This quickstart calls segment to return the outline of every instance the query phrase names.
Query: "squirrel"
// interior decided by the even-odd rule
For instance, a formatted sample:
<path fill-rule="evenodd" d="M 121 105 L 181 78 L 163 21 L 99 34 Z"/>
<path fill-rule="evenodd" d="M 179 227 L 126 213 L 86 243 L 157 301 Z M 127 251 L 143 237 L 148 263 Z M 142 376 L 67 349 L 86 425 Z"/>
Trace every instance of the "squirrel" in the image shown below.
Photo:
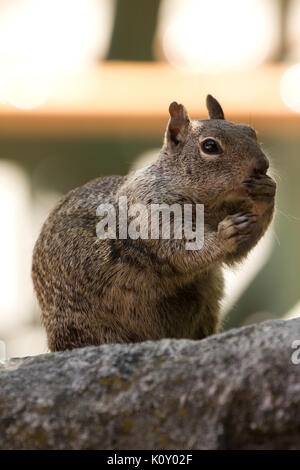
<path fill-rule="evenodd" d="M 167 338 L 201 339 L 218 332 L 220 328 L 220 305 L 223 295 L 223 266 L 240 262 L 263 236 L 273 217 L 276 183 L 267 173 L 269 161 L 259 145 L 255 131 L 251 126 L 226 121 L 221 105 L 209 94 L 206 99 L 209 119 L 191 121 L 184 106 L 173 101 L 169 108 L 170 116 L 161 150 L 153 163 L 127 176 L 101 177 L 71 191 L 60 200 L 44 224 L 33 251 L 32 278 L 47 335 L 49 350 L 55 351 L 109 343 L 128 343 Z M 95 229 L 100 218 L 96 211 L 100 204 L 116 204 L 120 196 L 126 197 L 129 204 L 142 203 L 148 208 L 153 204 L 202 204 L 204 208 L 204 237 L 201 249 L 187 250 L 184 238 L 127 238 L 115 237 L 99 238 Z"/>

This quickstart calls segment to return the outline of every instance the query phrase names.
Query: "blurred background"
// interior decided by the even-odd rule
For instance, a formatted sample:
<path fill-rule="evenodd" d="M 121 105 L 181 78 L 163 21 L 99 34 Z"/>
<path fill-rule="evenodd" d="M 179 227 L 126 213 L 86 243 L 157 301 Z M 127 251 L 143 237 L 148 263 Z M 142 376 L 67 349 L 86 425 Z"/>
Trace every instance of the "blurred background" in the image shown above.
<path fill-rule="evenodd" d="M 270 156 L 278 184 L 277 213 L 273 227 L 241 268 L 226 272 L 226 296 L 223 307 L 225 329 L 275 318 L 288 318 L 300 315 L 300 212 L 299 208 L 300 190 L 300 0 L 0 0 L 0 211 L 1 217 L 0 250 L 0 340 L 5 341 L 7 357 L 24 356 L 47 352 L 46 338 L 40 322 L 39 308 L 34 297 L 30 274 L 32 249 L 42 224 L 53 206 L 63 193 L 96 177 L 113 174 L 125 174 L 132 168 L 141 166 L 154 158 L 161 144 L 168 118 L 168 104 L 174 100 L 184 103 L 193 119 L 206 118 L 205 99 L 207 93 L 211 93 L 221 102 L 227 119 L 252 125 L 256 128 L 263 148 Z"/>

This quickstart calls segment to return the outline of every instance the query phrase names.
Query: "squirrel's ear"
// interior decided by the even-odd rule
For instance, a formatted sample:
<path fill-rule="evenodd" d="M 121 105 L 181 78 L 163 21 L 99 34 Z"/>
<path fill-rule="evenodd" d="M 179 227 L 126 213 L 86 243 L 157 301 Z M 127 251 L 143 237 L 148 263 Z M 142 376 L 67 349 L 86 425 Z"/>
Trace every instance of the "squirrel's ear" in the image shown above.
<path fill-rule="evenodd" d="M 209 94 L 206 99 L 206 104 L 208 111 L 208 112 L 210 119 L 225 119 L 224 113 L 221 106 L 217 100 L 212 96 Z"/>
<path fill-rule="evenodd" d="M 172 102 L 169 107 L 170 118 L 167 129 L 165 138 L 167 146 L 173 150 L 177 148 L 180 144 L 184 142 L 187 135 L 187 132 L 190 121 L 188 114 L 184 106 L 176 102 Z"/>

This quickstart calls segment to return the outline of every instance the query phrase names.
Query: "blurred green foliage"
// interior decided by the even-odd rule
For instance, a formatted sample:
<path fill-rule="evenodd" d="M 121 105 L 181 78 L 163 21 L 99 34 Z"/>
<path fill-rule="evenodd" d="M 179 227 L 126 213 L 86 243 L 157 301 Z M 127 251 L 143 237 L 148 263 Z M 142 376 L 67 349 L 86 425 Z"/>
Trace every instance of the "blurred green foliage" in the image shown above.
<path fill-rule="evenodd" d="M 150 148 L 161 146 L 161 140 L 149 139 L 129 139 L 125 140 L 111 139 L 82 139 L 65 140 L 52 138 L 48 139 L 17 139 L 2 139 L 0 141 L 0 152 L 1 158 L 8 159 L 18 164 L 25 170 L 29 177 L 34 191 L 46 190 L 64 193 L 77 186 L 81 185 L 94 178 L 114 174 L 126 174 L 137 156 Z"/>

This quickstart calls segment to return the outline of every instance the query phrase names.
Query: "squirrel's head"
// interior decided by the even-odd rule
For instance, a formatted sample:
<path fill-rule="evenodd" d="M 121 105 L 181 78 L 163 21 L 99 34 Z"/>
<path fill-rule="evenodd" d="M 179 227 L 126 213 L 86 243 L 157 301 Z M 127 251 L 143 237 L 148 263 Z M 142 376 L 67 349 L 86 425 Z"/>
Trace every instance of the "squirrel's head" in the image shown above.
<path fill-rule="evenodd" d="M 244 179 L 253 174 L 258 173 L 265 174 L 269 166 L 268 160 L 259 145 L 256 134 L 253 128 L 247 125 L 236 124 L 226 120 L 221 106 L 216 99 L 208 95 L 206 101 L 209 116 L 208 120 L 191 120 L 184 106 L 175 102 L 171 103 L 169 109 L 170 117 L 165 136 L 162 158 L 166 163 L 166 167 L 170 168 L 170 162 L 173 158 L 173 171 L 179 175 L 177 182 L 181 180 L 184 186 L 196 189 L 199 182 L 199 188 L 205 186 L 205 190 L 215 195 L 232 190 Z M 184 174 L 184 182 L 182 179 Z"/>

